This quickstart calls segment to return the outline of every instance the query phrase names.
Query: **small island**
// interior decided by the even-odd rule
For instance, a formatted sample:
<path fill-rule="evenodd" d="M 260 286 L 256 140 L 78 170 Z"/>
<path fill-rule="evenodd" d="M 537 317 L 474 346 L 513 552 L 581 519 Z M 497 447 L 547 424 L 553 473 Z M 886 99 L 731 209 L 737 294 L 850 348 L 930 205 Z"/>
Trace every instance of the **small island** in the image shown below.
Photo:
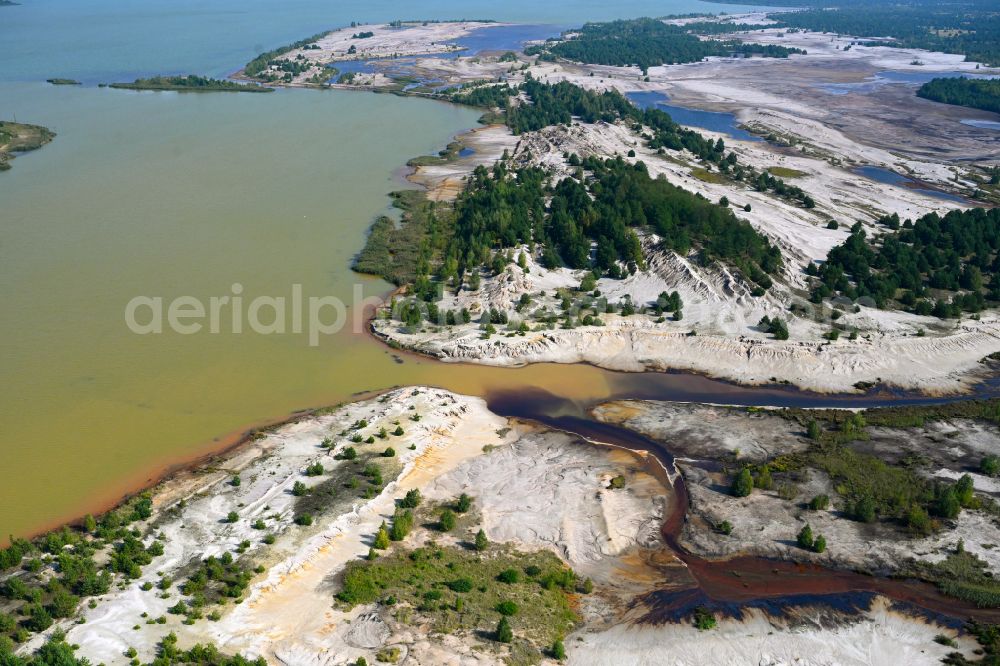
<path fill-rule="evenodd" d="M 74 79 L 64 78 L 48 78 L 45 82 L 55 85 L 81 85 L 81 82 Z"/>
<path fill-rule="evenodd" d="M 0 121 L 0 171 L 5 171 L 11 168 L 10 162 L 14 157 L 13 153 L 24 152 L 35 150 L 50 142 L 56 134 L 47 128 L 41 126 L 5 121 Z"/>
<path fill-rule="evenodd" d="M 136 79 L 133 83 L 112 83 L 108 87 L 120 89 L 189 92 L 241 92 L 262 93 L 273 92 L 274 88 L 265 87 L 260 85 L 239 83 L 231 81 L 215 79 L 193 75 L 185 76 L 160 76 Z"/>

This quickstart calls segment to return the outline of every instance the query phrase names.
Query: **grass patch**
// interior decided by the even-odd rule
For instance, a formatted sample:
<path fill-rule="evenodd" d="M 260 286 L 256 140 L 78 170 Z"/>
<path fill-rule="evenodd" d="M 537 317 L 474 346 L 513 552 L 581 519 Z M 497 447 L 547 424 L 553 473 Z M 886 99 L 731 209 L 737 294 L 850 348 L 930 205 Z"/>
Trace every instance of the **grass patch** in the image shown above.
<path fill-rule="evenodd" d="M 774 166 L 768 168 L 767 171 L 774 176 L 781 178 L 788 179 L 799 178 L 807 175 L 807 173 L 802 171 L 790 168 Z"/>
<path fill-rule="evenodd" d="M 443 228 L 451 222 L 451 207 L 445 204 L 428 201 L 424 190 L 404 190 L 392 193 L 394 205 L 403 211 L 402 220 L 398 223 L 386 216 L 377 217 L 371 228 L 365 245 L 356 257 L 352 267 L 355 272 L 377 275 L 396 285 L 410 283 L 415 279 L 422 260 L 426 261 L 432 251 L 431 242 L 440 236 Z"/>
<path fill-rule="evenodd" d="M 697 179 L 707 183 L 722 184 L 728 181 L 720 174 L 712 172 L 700 167 L 692 169 L 691 174 Z"/>
<path fill-rule="evenodd" d="M 422 156 L 410 159 L 406 164 L 411 167 L 432 166 L 447 164 L 457 158 L 460 152 L 464 147 L 461 142 L 455 141 L 448 144 L 446 148 L 435 155 Z"/>
<path fill-rule="evenodd" d="M 516 638 L 527 642 L 539 649 L 550 646 L 573 628 L 580 619 L 574 609 L 576 577 L 555 555 L 545 551 L 525 553 L 506 546 L 492 547 L 483 553 L 457 546 L 440 547 L 432 543 L 424 547 L 396 552 L 374 561 L 352 563 L 346 570 L 338 599 L 349 606 L 380 602 L 402 623 L 429 622 L 434 632 L 449 633 L 474 633 L 491 640 L 501 617 L 507 617 Z M 497 580 L 502 576 L 517 582 L 504 583 Z M 510 576 L 509 570 L 520 572 L 517 577 Z"/>
<path fill-rule="evenodd" d="M 980 608 L 1000 608 L 1000 581 L 995 579 L 986 562 L 960 547 L 945 559 L 937 563 L 919 562 L 914 563 L 911 570 L 905 573 L 935 584 L 944 594 L 973 603 Z"/>

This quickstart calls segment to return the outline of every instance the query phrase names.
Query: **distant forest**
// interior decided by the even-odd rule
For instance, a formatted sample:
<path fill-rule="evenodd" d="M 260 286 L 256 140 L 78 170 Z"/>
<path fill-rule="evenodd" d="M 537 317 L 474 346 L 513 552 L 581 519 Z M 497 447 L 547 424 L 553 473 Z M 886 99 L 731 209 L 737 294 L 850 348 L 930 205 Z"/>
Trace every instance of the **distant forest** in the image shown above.
<path fill-rule="evenodd" d="M 923 98 L 943 103 L 968 107 L 1000 113 L 1000 80 L 992 79 L 972 79 L 965 77 L 952 77 L 950 78 L 936 78 L 922 85 L 917 91 L 917 95 Z"/>
<path fill-rule="evenodd" d="M 582 63 L 617 66 L 638 66 L 644 73 L 650 67 L 668 64 L 696 62 L 710 56 L 753 55 L 784 58 L 792 54 L 804 54 L 803 50 L 786 48 L 781 46 L 749 44 L 736 40 L 722 41 L 711 39 L 701 40 L 686 26 L 669 25 L 658 19 L 641 18 L 632 20 L 621 20 L 605 23 L 589 23 L 567 35 L 566 39 L 526 48 L 524 53 L 545 58 L 563 58 Z"/>
<path fill-rule="evenodd" d="M 958 0 L 946 3 L 934 0 L 751 0 L 749 4 L 776 6 L 813 7 L 805 11 L 776 13 L 768 16 L 784 27 L 847 34 L 865 38 L 895 38 L 901 46 L 965 55 L 968 60 L 979 61 L 992 65 L 1000 65 L 1000 11 L 995 0 Z"/>
<path fill-rule="evenodd" d="M 252 84 L 243 84 L 232 81 L 215 79 L 193 75 L 185 76 L 160 76 L 138 79 L 131 83 L 112 83 L 109 87 L 114 88 L 136 90 L 148 90 L 190 92 L 243 92 L 260 93 L 273 92 L 275 89 Z"/>

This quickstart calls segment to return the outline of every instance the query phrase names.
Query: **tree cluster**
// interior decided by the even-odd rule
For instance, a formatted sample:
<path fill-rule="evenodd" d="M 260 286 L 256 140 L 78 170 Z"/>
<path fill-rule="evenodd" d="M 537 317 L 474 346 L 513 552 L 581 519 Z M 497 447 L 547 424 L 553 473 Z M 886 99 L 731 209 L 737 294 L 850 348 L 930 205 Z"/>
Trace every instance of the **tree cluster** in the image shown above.
<path fill-rule="evenodd" d="M 822 267 L 807 266 L 807 272 L 813 275 L 812 300 L 817 303 L 832 295 L 841 295 L 851 299 L 868 298 L 880 309 L 897 302 L 918 314 L 943 318 L 960 316 L 962 312 L 979 312 L 990 301 L 1000 301 L 1000 210 L 977 209 L 951 211 L 942 217 L 933 212 L 913 222 L 907 219 L 897 231 L 884 234 L 875 244 L 869 243 L 860 225 L 855 225 L 848 239 L 832 249 Z M 898 218 L 885 218 L 884 223 L 891 228 L 898 223 Z"/>
<path fill-rule="evenodd" d="M 943 103 L 962 106 L 1000 113 L 1000 80 L 992 79 L 973 79 L 966 77 L 951 77 L 947 78 L 936 78 L 922 85 L 916 93 L 919 97 Z"/>

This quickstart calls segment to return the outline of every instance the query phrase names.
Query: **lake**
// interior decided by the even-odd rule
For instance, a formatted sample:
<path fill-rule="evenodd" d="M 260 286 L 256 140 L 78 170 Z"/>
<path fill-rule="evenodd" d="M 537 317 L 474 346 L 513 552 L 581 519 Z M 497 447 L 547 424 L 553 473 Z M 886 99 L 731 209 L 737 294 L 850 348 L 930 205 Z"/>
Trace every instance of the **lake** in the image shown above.
<path fill-rule="evenodd" d="M 854 172 L 871 180 L 878 182 L 914 190 L 931 197 L 968 205 L 968 201 L 963 197 L 932 188 L 919 181 L 914 180 L 889 169 L 869 165 L 856 168 Z"/>
<path fill-rule="evenodd" d="M 401 187 L 397 170 L 412 156 L 438 153 L 454 134 L 474 126 L 479 112 L 435 102 L 356 92 L 291 90 L 262 95 L 150 93 L 97 89 L 94 84 L 156 74 L 191 73 L 224 77 L 258 53 L 322 30 L 358 22 L 414 18 L 414 5 L 386 2 L 218 0 L 209 4 L 192 0 L 25 0 L 22 6 L 0 8 L 0 41 L 4 46 L 4 66 L 0 71 L 0 117 L 47 125 L 59 134 L 52 144 L 15 160 L 11 171 L 0 174 L 0 333 L 4 352 L 0 361 L 0 447 L 4 476 L 0 489 L 0 534 L 26 534 L 106 505 L 173 465 L 219 447 L 251 425 L 279 419 L 298 409 L 345 401 L 357 392 L 410 383 L 431 383 L 473 394 L 528 384 L 580 401 L 608 395 L 629 378 L 584 367 L 501 370 L 407 358 L 403 364 L 366 336 L 343 333 L 310 347 L 304 335 L 194 334 L 134 335 L 124 324 L 124 307 L 134 296 L 226 296 L 238 282 L 246 297 L 286 295 L 298 283 L 306 294 L 348 297 L 359 283 L 367 294 L 382 293 L 389 285 L 354 275 L 347 268 L 373 217 L 387 209 L 387 191 Z M 622 17 L 736 9 L 722 5 L 679 1 L 458 3 L 433 0 L 421 5 L 419 18 L 480 18 L 559 25 Z M 729 390 L 696 378 L 664 374 L 663 387 Z M 41 82 L 50 77 L 77 78 L 84 87 L 55 87 Z"/>
<path fill-rule="evenodd" d="M 668 113 L 674 121 L 682 125 L 699 128 L 725 134 L 735 139 L 754 142 L 762 141 L 763 139 L 741 128 L 740 124 L 735 115 L 731 113 L 706 111 L 673 105 L 669 104 L 669 96 L 662 92 L 654 91 L 628 92 L 626 97 L 641 109 L 652 108 L 657 108 Z"/>

